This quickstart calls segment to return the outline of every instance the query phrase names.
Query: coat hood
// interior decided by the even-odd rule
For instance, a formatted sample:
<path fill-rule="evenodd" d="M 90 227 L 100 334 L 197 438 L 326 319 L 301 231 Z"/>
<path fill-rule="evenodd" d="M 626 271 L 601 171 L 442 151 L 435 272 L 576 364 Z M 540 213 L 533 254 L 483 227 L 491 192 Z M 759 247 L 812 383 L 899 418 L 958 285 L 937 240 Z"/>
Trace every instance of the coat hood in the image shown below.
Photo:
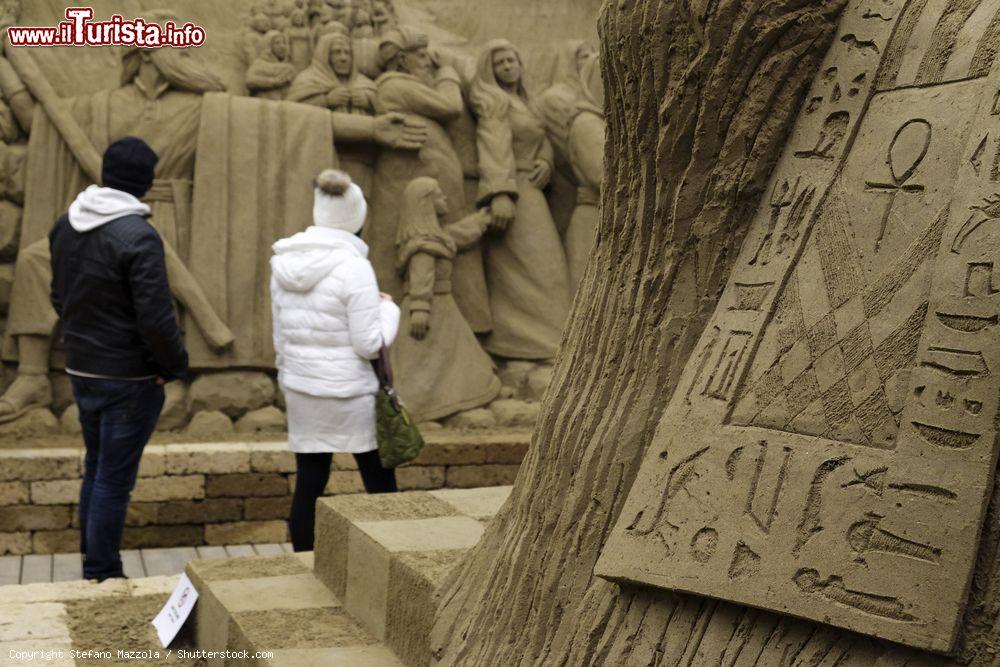
<path fill-rule="evenodd" d="M 275 243 L 272 247 L 275 254 L 271 260 L 272 271 L 279 285 L 285 290 L 295 292 L 308 292 L 337 266 L 349 257 L 365 259 L 368 253 L 368 246 L 360 239 L 345 231 L 315 226 L 311 226 L 304 231 Z"/>
<path fill-rule="evenodd" d="M 91 185 L 78 195 L 69 208 L 68 216 L 71 227 L 78 232 L 88 232 L 116 219 L 129 215 L 149 216 L 150 212 L 150 207 L 129 193 L 111 188 Z"/>

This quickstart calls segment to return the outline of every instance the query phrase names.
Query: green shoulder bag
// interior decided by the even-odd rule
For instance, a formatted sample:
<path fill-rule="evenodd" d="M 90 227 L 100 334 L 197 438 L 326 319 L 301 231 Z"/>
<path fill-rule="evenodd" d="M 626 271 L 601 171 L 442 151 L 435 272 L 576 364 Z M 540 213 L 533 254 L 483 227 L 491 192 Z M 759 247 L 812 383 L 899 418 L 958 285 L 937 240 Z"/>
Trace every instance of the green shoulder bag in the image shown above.
<path fill-rule="evenodd" d="M 424 441 L 419 431 L 413 423 L 405 407 L 400 403 L 393 384 L 393 377 L 387 348 L 383 347 L 380 351 L 379 359 L 373 363 L 380 383 L 380 389 L 376 397 L 376 432 L 379 455 L 382 467 L 386 469 L 395 468 L 416 458 L 422 449 Z"/>

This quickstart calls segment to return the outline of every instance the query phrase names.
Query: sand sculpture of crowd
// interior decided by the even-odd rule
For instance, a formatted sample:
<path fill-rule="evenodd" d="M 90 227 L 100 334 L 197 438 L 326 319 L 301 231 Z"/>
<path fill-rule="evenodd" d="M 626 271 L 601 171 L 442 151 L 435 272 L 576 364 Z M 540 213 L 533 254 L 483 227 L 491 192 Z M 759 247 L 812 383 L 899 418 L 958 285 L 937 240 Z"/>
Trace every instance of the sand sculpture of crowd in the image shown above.
<path fill-rule="evenodd" d="M 545 360 L 553 358 L 596 236 L 604 143 L 603 95 L 594 48 L 581 40 L 561 44 L 550 86 L 533 96 L 524 86 L 524 62 L 517 47 L 507 40 L 490 41 L 474 56 L 435 47 L 423 31 L 400 23 L 392 3 L 384 0 L 278 0 L 253 4 L 238 43 L 245 63 L 245 85 L 249 96 L 327 109 L 333 119 L 336 162 L 364 189 L 369 201 L 369 217 L 363 233 L 381 288 L 402 303 L 402 332 L 392 350 L 399 392 L 417 420 L 433 420 L 490 403 L 501 393 L 494 359 Z M 173 293 L 211 352 L 238 349 L 229 357 L 234 367 L 257 363 L 239 345 L 246 326 L 219 316 L 204 294 L 196 261 L 199 208 L 181 204 L 200 183 L 191 165 L 203 158 L 206 126 L 202 96 L 226 88 L 197 57 L 163 51 L 124 58 L 122 87 L 101 97 L 101 104 L 116 108 L 158 104 L 122 122 L 116 110 L 109 135 L 140 132 L 150 115 L 170 119 L 170 130 L 148 128 L 164 169 L 153 191 L 153 219 L 169 247 L 192 248 L 167 255 Z M 45 305 L 48 251 L 43 242 L 30 243 L 32 221 L 25 220 L 6 334 L 5 357 L 20 360 L 17 378 L 0 400 L 0 423 L 52 401 L 47 372 L 57 322 Z M 38 117 L 37 92 L 24 82 L 25 74 L 0 59 L 0 86 L 7 103 L 0 125 L 29 131 Z M 92 128 L 97 106 L 76 101 L 70 107 L 84 133 L 102 150 Z M 420 150 L 405 138 L 412 127 L 420 128 Z M 318 164 L 324 160 L 321 148 L 305 146 Z M 374 118 L 374 131 L 360 131 L 364 120 Z M 62 123 L 55 128 L 74 151 Z M 68 191 L 76 187 L 72 178 L 59 184 Z M 152 86 L 161 86 L 167 93 L 149 95 Z M 199 352 L 194 348 L 191 365 L 198 367 Z"/>

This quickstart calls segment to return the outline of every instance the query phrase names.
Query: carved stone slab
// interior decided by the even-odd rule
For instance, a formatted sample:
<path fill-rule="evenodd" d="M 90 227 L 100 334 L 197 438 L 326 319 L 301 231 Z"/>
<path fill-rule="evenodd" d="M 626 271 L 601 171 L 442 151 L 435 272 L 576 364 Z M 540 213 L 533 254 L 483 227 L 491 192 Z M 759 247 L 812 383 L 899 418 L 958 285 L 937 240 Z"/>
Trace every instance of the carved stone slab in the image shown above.
<path fill-rule="evenodd" d="M 696 593 L 811 619 L 925 649 L 948 651 L 962 617 L 997 456 L 995 423 L 1000 393 L 1000 279 L 995 275 L 1000 229 L 1000 66 L 993 65 L 1000 2 L 964 3 L 957 17 L 950 2 L 851 1 L 778 166 L 717 310 L 686 368 L 595 572 L 605 578 Z"/>

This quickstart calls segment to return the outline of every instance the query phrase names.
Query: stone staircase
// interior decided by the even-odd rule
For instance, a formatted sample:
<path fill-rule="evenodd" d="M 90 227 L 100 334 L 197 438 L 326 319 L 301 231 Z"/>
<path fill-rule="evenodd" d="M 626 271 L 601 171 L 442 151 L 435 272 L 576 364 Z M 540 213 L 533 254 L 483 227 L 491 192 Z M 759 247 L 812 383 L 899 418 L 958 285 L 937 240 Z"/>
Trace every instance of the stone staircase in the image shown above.
<path fill-rule="evenodd" d="M 429 633 L 434 614 L 434 593 L 464 553 L 478 542 L 488 522 L 507 498 L 511 487 L 490 487 L 478 489 L 449 489 L 376 496 L 358 495 L 322 498 L 317 507 L 316 555 L 294 554 L 229 559 L 224 561 L 194 560 L 186 568 L 200 595 L 194 618 L 196 646 L 203 651 L 272 652 L 270 656 L 236 660 L 210 656 L 207 665 L 267 665 L 297 667 L 317 665 L 427 665 L 430 661 Z"/>

